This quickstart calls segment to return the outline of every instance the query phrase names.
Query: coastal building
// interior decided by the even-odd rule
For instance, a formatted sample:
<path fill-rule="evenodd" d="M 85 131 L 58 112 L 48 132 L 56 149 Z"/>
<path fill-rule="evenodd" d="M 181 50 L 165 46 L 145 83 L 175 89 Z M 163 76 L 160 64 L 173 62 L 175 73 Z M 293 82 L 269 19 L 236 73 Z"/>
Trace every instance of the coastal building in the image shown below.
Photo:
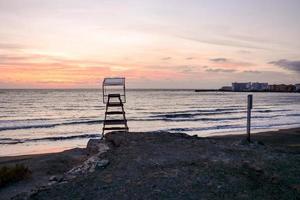
<path fill-rule="evenodd" d="M 268 83 L 252 82 L 245 82 L 241 83 L 237 82 L 233 82 L 232 85 L 232 87 L 228 86 L 224 86 L 219 90 L 222 91 L 231 91 L 229 90 L 236 92 L 300 92 L 300 83 L 298 84 L 293 85 L 291 84 L 273 84 L 269 85 Z"/>
<path fill-rule="evenodd" d="M 272 84 L 274 85 L 269 85 L 268 87 L 268 91 L 273 92 L 292 92 L 296 90 L 296 86 L 289 84 L 291 85 L 281 84 Z"/>
<path fill-rule="evenodd" d="M 300 92 L 300 84 L 295 84 L 295 90 L 296 92 Z"/>
<path fill-rule="evenodd" d="M 246 91 L 250 91 L 251 89 L 251 82 L 241 83 L 235 82 L 233 83 L 232 84 L 232 91 L 239 92 Z"/>
<path fill-rule="evenodd" d="M 266 91 L 268 88 L 268 83 L 264 83 L 254 82 L 252 83 L 251 84 L 251 91 Z"/>

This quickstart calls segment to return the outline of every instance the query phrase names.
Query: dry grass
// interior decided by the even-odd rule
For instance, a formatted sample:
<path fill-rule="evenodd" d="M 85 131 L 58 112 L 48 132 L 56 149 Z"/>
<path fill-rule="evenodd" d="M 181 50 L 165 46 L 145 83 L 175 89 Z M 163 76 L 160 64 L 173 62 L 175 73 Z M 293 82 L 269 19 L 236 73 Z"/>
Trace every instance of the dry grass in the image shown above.
<path fill-rule="evenodd" d="M 31 172 L 26 166 L 17 164 L 14 166 L 10 167 L 4 166 L 0 168 L 0 187 L 2 187 L 11 183 L 13 183 L 24 179 L 30 177 L 31 173 Z"/>

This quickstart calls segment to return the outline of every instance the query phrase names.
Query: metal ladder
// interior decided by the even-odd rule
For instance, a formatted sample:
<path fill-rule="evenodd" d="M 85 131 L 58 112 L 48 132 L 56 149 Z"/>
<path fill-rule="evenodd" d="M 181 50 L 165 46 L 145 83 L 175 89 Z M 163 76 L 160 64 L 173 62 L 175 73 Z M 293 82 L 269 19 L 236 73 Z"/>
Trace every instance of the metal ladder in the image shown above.
<path fill-rule="evenodd" d="M 106 102 L 106 107 L 105 116 L 103 124 L 102 137 L 103 139 L 105 131 L 112 130 L 117 130 L 121 131 L 128 132 L 129 129 L 127 124 L 127 120 L 125 114 L 124 107 L 121 98 L 120 94 L 109 94 L 108 97 L 107 104 Z M 122 115 L 123 118 L 121 119 L 106 119 L 108 118 L 106 117 L 112 115 Z M 111 107 L 120 107 L 121 109 L 121 111 L 109 111 L 110 106 Z M 117 127 L 113 125 L 125 125 L 121 127 L 119 126 Z M 118 100 L 114 102 L 113 102 L 110 100 L 113 99 Z M 113 126 L 111 127 L 106 127 L 108 126 Z"/>

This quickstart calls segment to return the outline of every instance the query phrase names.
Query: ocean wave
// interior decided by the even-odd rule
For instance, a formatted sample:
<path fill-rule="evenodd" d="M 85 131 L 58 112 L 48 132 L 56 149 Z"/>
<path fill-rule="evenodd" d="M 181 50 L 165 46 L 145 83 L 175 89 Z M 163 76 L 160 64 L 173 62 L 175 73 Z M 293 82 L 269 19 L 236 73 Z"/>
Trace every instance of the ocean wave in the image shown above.
<path fill-rule="evenodd" d="M 39 121 L 43 121 L 50 120 L 48 121 L 53 120 L 58 120 L 69 119 L 67 118 L 30 118 L 26 119 L 22 119 L 6 120 L 0 120 L 0 123 L 8 123 L 23 122 L 28 122 L 32 121 L 30 122 Z"/>
<path fill-rule="evenodd" d="M 158 131 L 176 132 L 191 132 L 200 131 L 219 130 L 235 130 L 239 129 L 242 130 L 247 128 L 243 125 L 233 125 L 227 124 L 229 125 L 223 125 L 207 127 L 199 127 L 187 128 L 189 127 L 181 128 L 176 128 L 162 129 Z M 270 129 L 278 127 L 289 126 L 299 125 L 300 123 L 278 123 L 278 124 L 260 125 L 251 125 L 251 129 Z"/>
<path fill-rule="evenodd" d="M 221 108 L 216 109 L 210 109 L 206 110 L 202 109 L 198 110 L 187 110 L 172 112 L 151 112 L 149 113 L 151 118 L 190 118 L 198 116 L 207 116 L 216 115 L 229 114 L 242 113 L 246 113 L 246 109 L 239 109 L 223 108 Z M 275 110 L 269 109 L 255 109 L 254 108 L 253 113 L 268 113 L 285 112 L 290 111 L 292 110 L 284 109 L 279 109 Z"/>
<path fill-rule="evenodd" d="M 178 113 L 182 114 L 189 113 L 187 114 L 191 113 L 189 114 L 198 113 L 209 113 L 214 112 L 231 111 L 241 111 L 246 109 L 240 109 L 224 108 L 217 108 L 215 109 L 197 109 L 181 110 L 169 112 L 148 112 L 148 114 L 158 115 L 163 114 L 178 114 Z"/>
<path fill-rule="evenodd" d="M 0 115 L 0 118 L 11 117 L 8 115 Z M 1 119 L 0 121 L 1 123 Z"/>
<path fill-rule="evenodd" d="M 177 113 L 167 113 L 163 114 L 151 115 L 150 118 L 181 118 L 185 117 L 186 118 L 190 118 L 198 116 L 208 116 L 215 115 L 230 114 L 239 113 L 241 112 L 233 111 L 228 111 L 224 112 L 202 112 L 186 113 L 179 112 Z"/>
<path fill-rule="evenodd" d="M 214 122 L 223 121 L 231 121 L 242 120 L 246 118 L 246 115 L 238 116 L 230 115 L 227 117 L 198 117 L 201 116 L 213 116 L 229 114 L 235 114 L 238 112 L 220 112 L 222 113 L 214 112 L 209 113 L 181 113 L 153 115 L 141 117 L 128 117 L 128 121 L 158 121 L 181 122 L 185 122 L 191 121 L 189 122 L 202 121 L 210 121 Z M 65 120 L 61 122 L 54 122 L 50 120 L 56 120 L 58 119 L 44 118 L 38 118 L 36 119 L 12 120 L 4 120 L 0 121 L 0 123 L 5 124 L 9 124 L 20 123 L 24 122 L 25 124 L 10 126 L 6 126 L 0 127 L 0 131 L 14 130 L 25 129 L 48 128 L 53 128 L 58 126 L 62 126 L 82 124 L 100 124 L 104 121 L 99 119 L 83 118 L 79 118 L 79 120 L 66 120 L 66 118 L 60 118 Z M 300 116 L 300 114 L 296 113 L 292 114 L 286 113 L 288 114 L 258 115 L 253 114 L 252 119 L 269 119 L 279 117 L 295 117 Z"/>
<path fill-rule="evenodd" d="M 77 108 L 58 108 L 52 109 L 55 111 L 83 111 L 88 109 L 84 108 L 81 108 L 75 107 Z M 103 110 L 101 109 L 92 109 L 95 110 Z"/>
<path fill-rule="evenodd" d="M 87 138 L 96 138 L 100 137 L 100 134 L 85 134 L 83 135 L 76 135 L 66 136 L 46 137 L 42 138 L 24 139 L 20 139 L 4 138 L 0 138 L 0 144 L 13 144 L 26 143 L 30 142 L 45 141 L 51 141 L 68 140 L 74 139 Z"/>
<path fill-rule="evenodd" d="M 290 111 L 292 110 L 284 109 L 280 109 L 274 110 L 270 109 L 264 110 L 265 109 L 259 110 L 256 109 L 252 112 L 264 113 L 279 112 L 285 112 Z"/>
<path fill-rule="evenodd" d="M 176 120 L 176 122 L 187 121 L 224 121 L 239 120 L 246 118 L 247 117 L 227 117 L 223 118 L 195 118 L 183 119 L 185 118 L 181 119 L 167 119 L 169 118 L 160 119 L 163 121 L 171 121 L 175 122 Z"/>
<path fill-rule="evenodd" d="M 15 130 L 22 129 L 26 129 L 43 128 L 52 128 L 57 126 L 68 125 L 85 124 L 92 124 L 101 123 L 104 121 L 102 120 L 90 120 L 86 121 L 77 121 L 63 122 L 59 123 L 41 124 L 35 124 L 25 125 L 6 127 L 0 127 L 0 131 Z"/>
<path fill-rule="evenodd" d="M 181 117 L 177 116 L 179 117 L 171 118 L 163 117 L 157 118 L 159 117 L 153 118 L 154 117 L 146 118 L 132 118 L 128 120 L 131 121 L 159 121 L 178 122 L 186 122 L 205 121 L 210 121 L 214 122 L 221 121 L 230 121 L 241 120 L 246 119 L 246 114 L 245 116 L 229 117 L 220 117 L 216 118 L 205 117 L 199 118 L 187 117 L 183 117 L 186 115 L 181 115 Z M 300 115 L 294 114 L 288 115 L 283 114 L 279 115 L 270 115 L 264 116 L 266 115 L 258 116 L 254 116 L 256 115 L 251 116 L 252 119 L 269 119 L 278 117 L 293 116 L 300 116 Z"/>
<path fill-rule="evenodd" d="M 300 116 L 300 113 L 297 113 L 293 114 L 288 114 L 285 116 L 292 116 L 290 117 L 296 116 Z"/>
<path fill-rule="evenodd" d="M 185 132 L 202 131 L 212 130 L 227 129 L 240 129 L 244 128 L 244 126 L 238 125 L 218 125 L 220 126 L 205 127 L 183 128 L 173 128 L 161 130 L 161 131 L 176 132 Z"/>

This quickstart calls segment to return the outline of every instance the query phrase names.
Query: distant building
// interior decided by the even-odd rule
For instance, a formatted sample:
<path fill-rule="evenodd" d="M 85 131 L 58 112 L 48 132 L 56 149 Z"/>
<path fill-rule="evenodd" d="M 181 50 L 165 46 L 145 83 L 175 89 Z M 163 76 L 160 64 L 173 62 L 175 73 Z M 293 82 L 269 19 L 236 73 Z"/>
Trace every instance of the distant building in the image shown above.
<path fill-rule="evenodd" d="M 300 92 L 300 84 L 295 84 L 295 90 L 296 92 Z"/>
<path fill-rule="evenodd" d="M 232 91 L 232 87 L 230 86 L 224 86 L 219 90 L 222 91 Z"/>
<path fill-rule="evenodd" d="M 232 82 L 232 91 L 239 92 L 246 91 L 250 91 L 251 89 L 251 82 L 241 83 L 234 82 L 233 84 Z"/>
<path fill-rule="evenodd" d="M 254 82 L 252 83 L 251 84 L 251 91 L 266 91 L 268 88 L 268 83 L 264 83 Z"/>
<path fill-rule="evenodd" d="M 268 91 L 273 92 L 292 92 L 296 90 L 296 86 L 289 84 L 291 85 L 279 84 L 278 85 L 276 84 L 272 85 L 269 85 L 268 90 Z"/>
<path fill-rule="evenodd" d="M 252 82 L 246 82 L 242 83 L 234 82 L 233 84 L 232 82 L 232 87 L 228 86 L 224 86 L 219 90 L 222 91 L 231 91 L 229 90 L 236 92 L 265 92 L 300 92 L 300 82 L 299 84 L 291 85 L 293 84 L 286 85 L 288 84 L 275 84 L 269 85 L 268 83 Z"/>

